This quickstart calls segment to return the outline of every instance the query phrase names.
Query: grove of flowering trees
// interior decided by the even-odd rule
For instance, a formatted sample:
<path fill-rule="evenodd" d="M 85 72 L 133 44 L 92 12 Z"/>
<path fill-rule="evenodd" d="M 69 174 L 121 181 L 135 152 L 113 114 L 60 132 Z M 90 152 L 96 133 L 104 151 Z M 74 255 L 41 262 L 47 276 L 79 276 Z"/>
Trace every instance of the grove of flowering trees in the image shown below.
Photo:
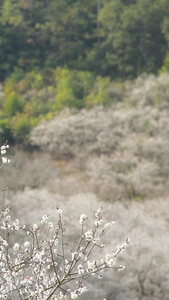
<path fill-rule="evenodd" d="M 112 221 L 105 223 L 102 214 L 102 207 L 97 210 L 95 214 L 93 228 L 88 228 L 87 223 L 88 218 L 86 214 L 81 214 L 79 221 L 80 226 L 79 231 L 79 239 L 74 247 L 70 248 L 67 238 L 67 231 L 69 227 L 68 221 L 64 219 L 61 209 L 56 208 L 56 221 L 52 222 L 48 214 L 42 216 L 41 221 L 33 224 L 29 229 L 17 219 L 13 221 L 10 216 L 10 205 L 5 203 L 5 195 L 6 187 L 2 191 L 3 194 L 1 202 L 0 227 L 0 299 L 20 299 L 24 300 L 29 299 L 36 300 L 59 299 L 57 300 L 68 299 L 75 299 L 87 290 L 85 283 L 86 279 L 93 275 L 102 278 L 106 269 L 114 268 L 121 272 L 125 267 L 116 262 L 117 256 L 125 250 L 129 242 L 129 238 L 115 249 L 108 253 L 105 253 L 106 245 L 101 242 L 104 241 L 104 235 L 110 233 L 110 228 L 116 223 Z M 6 151 L 9 147 L 7 143 L 1 147 L 1 168 L 11 162 L 6 156 Z M 102 253 L 101 258 L 98 258 L 95 252 L 98 247 Z"/>

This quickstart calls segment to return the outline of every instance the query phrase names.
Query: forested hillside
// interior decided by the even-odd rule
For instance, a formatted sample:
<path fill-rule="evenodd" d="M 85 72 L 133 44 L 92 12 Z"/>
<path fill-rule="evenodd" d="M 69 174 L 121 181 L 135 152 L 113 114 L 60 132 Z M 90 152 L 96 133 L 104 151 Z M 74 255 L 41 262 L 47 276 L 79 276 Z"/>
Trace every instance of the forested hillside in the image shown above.
<path fill-rule="evenodd" d="M 121 261 L 126 267 L 123 273 L 115 272 L 107 273 L 104 279 L 97 281 L 94 277 L 86 284 L 91 290 L 86 294 L 82 295 L 81 299 L 100 300 L 105 298 L 109 300 L 168 300 L 169 290 L 169 277 L 167 265 L 169 258 L 169 242 L 168 235 L 169 221 L 168 217 L 169 205 L 168 197 L 169 193 L 168 183 L 169 165 L 169 79 L 167 74 L 156 77 L 151 75 L 140 77 L 132 83 L 125 84 L 126 95 L 121 97 L 121 102 L 116 102 L 111 106 L 99 106 L 88 109 L 84 108 L 79 111 L 67 109 L 61 112 L 50 120 L 44 120 L 30 132 L 28 143 L 37 150 L 30 153 L 12 147 L 11 152 L 11 163 L 1 170 L 0 186 L 9 186 L 6 197 L 12 208 L 12 215 L 14 219 L 18 218 L 23 223 L 29 224 L 40 221 L 42 215 L 48 213 L 55 217 L 55 206 L 62 208 L 66 219 L 70 222 L 73 234 L 70 244 L 76 241 L 78 234 L 78 216 L 82 211 L 92 218 L 94 210 L 103 205 L 106 219 L 112 219 L 116 220 L 116 226 L 107 242 L 115 245 L 121 243 L 127 235 L 131 238 L 131 243 L 126 251 L 125 255 L 121 255 Z"/>
<path fill-rule="evenodd" d="M 167 71 L 169 67 L 169 37 L 168 33 L 169 23 L 168 19 L 169 9 L 169 0 L 82 0 L 1 0 L 0 4 L 0 79 L 2 83 L 0 97 L 0 140 L 8 139 L 11 143 L 15 142 L 27 145 L 27 138 L 32 128 L 36 126 L 42 118 L 50 119 L 65 107 L 80 109 L 89 108 L 96 104 L 106 104 L 121 100 L 121 94 L 124 90 L 122 82 L 136 77 L 143 73 L 157 73 Z"/>
<path fill-rule="evenodd" d="M 158 72 L 168 55 L 168 43 L 169 39 L 168 32 L 169 20 L 168 22 L 169 4 L 167 0 L 67 0 L 2 0 L 0 3 L 0 42 L 1 46 L 0 53 L 0 64 L 1 66 L 0 77 L 2 81 L 16 67 L 21 68 L 25 71 L 29 71 L 35 68 L 55 68 L 58 66 L 65 66 L 72 69 L 85 70 L 92 71 L 103 76 L 109 76 L 112 78 L 125 77 L 134 77 L 143 72 Z"/>

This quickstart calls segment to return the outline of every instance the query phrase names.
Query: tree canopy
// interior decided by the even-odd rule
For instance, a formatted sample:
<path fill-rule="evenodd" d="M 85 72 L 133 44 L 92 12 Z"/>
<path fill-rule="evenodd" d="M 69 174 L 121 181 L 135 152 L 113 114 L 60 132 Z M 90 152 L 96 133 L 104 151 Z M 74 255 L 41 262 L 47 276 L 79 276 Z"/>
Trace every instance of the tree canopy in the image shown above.
<path fill-rule="evenodd" d="M 0 80 L 3 84 L 4 93 L 0 92 L 0 140 L 8 139 L 10 142 L 14 141 L 26 143 L 29 134 L 33 127 L 37 125 L 39 121 L 45 118 L 49 119 L 65 107 L 76 109 L 89 108 L 96 104 L 107 105 L 113 102 L 121 101 L 121 91 L 123 87 L 112 88 L 112 84 L 121 82 L 127 79 L 132 79 L 143 73 L 152 73 L 156 74 L 169 70 L 169 0 L 0 0 Z"/>
<path fill-rule="evenodd" d="M 4 80 L 16 66 L 21 68 L 25 71 L 30 71 L 36 67 L 41 68 L 55 68 L 59 66 L 74 69 L 91 71 L 100 75 L 115 78 L 135 77 L 143 72 L 150 72 L 157 73 L 162 66 L 168 54 L 169 43 L 168 32 L 168 23 L 169 5 L 168 0 L 68 0 L 1 0 L 0 5 L 0 81 Z"/>

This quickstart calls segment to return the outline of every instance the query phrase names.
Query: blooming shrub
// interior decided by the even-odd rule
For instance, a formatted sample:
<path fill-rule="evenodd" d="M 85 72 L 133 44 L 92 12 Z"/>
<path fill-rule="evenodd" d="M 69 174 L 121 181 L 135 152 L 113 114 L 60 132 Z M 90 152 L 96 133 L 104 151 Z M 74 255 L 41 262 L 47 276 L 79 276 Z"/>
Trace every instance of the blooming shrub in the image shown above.
<path fill-rule="evenodd" d="M 139 199 L 160 195 L 168 190 L 169 156 L 168 148 L 169 144 L 168 140 L 169 132 L 168 127 L 169 109 L 159 109 L 151 106 L 126 108 L 123 104 L 119 105 L 115 108 L 110 108 L 96 107 L 88 111 L 84 110 L 79 113 L 65 112 L 56 117 L 49 122 L 43 122 L 36 127 L 32 132 L 30 136 L 30 141 L 31 145 L 36 146 L 45 153 L 50 153 L 52 158 L 59 164 L 58 161 L 65 161 L 64 166 L 61 171 L 65 173 L 71 174 L 71 181 L 74 177 L 74 182 L 72 186 L 78 185 L 82 192 L 89 191 L 97 195 L 102 199 L 113 201 L 124 199 Z M 64 192 L 70 188 L 70 176 L 66 176 L 62 179 L 56 175 L 55 177 L 51 176 L 50 184 L 53 190 Z M 67 181 L 67 189 L 59 188 L 64 184 L 64 188 Z"/>
<path fill-rule="evenodd" d="M 168 107 L 169 97 L 169 78 L 168 73 L 163 73 L 158 76 L 156 76 L 152 74 L 148 75 L 144 74 L 135 79 L 133 82 L 125 82 L 126 89 L 129 97 L 129 102 L 136 106 L 140 108 L 146 106 L 157 107 L 161 109 L 165 109 Z"/>
<path fill-rule="evenodd" d="M 93 228 L 87 228 L 87 214 L 82 214 L 79 221 L 80 225 L 80 231 L 79 238 L 73 250 L 67 241 L 68 222 L 62 216 L 62 210 L 57 207 L 57 217 L 55 223 L 51 220 L 49 215 L 45 214 L 41 219 L 40 224 L 35 223 L 29 228 L 21 224 L 19 220 L 12 221 L 10 214 L 10 206 L 4 204 L 4 195 L 6 188 L 3 188 L 3 196 L 1 204 L 0 227 L 0 299 L 46 299 L 56 299 L 60 300 L 65 299 L 75 299 L 83 293 L 87 291 L 87 287 L 84 284 L 85 280 L 91 276 L 95 275 L 102 279 L 104 270 L 114 268 L 121 272 L 125 267 L 121 265 L 116 265 L 116 260 L 118 255 L 124 251 L 130 240 L 127 238 L 125 243 L 119 246 L 115 250 L 108 253 L 103 252 L 101 260 L 94 256 L 97 248 L 102 250 L 106 247 L 102 242 L 104 236 L 107 232 L 116 223 L 112 221 L 105 223 L 102 214 L 102 207 L 96 211 Z M 1 147 L 1 167 L 10 162 L 10 161 L 5 155 L 9 146 L 6 144 Z M 19 242 L 19 235 L 22 235 L 22 243 Z"/>

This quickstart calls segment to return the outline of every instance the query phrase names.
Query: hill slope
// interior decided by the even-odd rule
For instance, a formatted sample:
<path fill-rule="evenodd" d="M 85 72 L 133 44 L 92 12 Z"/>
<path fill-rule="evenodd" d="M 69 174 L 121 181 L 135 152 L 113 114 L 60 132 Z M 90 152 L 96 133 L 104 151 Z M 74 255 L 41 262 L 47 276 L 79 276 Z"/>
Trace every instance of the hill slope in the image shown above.
<path fill-rule="evenodd" d="M 167 268 L 169 257 L 169 244 L 168 233 L 169 221 L 168 217 L 169 205 L 168 197 L 169 191 L 168 185 L 169 163 L 169 138 L 168 79 L 166 75 L 158 78 L 150 77 L 148 79 L 140 78 L 132 85 L 128 83 L 127 89 L 128 97 L 123 102 L 107 108 L 96 107 L 89 111 L 85 110 L 79 112 L 65 111 L 51 121 L 42 123 L 32 131 L 30 138 L 31 145 L 36 146 L 38 150 L 31 154 L 26 153 L 17 150 L 10 165 L 2 171 L 1 186 L 8 182 L 9 187 L 15 192 L 8 193 L 13 207 L 13 217 L 21 219 L 28 224 L 32 222 L 38 222 L 44 213 L 50 213 L 54 215 L 56 206 L 63 208 L 65 216 L 71 223 L 73 227 L 72 242 L 76 239 L 78 232 L 78 214 L 85 213 L 92 217 L 95 209 L 104 203 L 106 219 L 116 219 L 117 225 L 110 239 L 116 245 L 124 241 L 127 236 L 131 236 L 131 244 L 122 258 L 122 262 L 127 266 L 124 273 L 112 273 L 107 274 L 104 281 L 99 284 L 94 280 L 88 285 L 92 287 L 89 296 L 85 295 L 83 299 L 102 299 L 106 296 L 107 300 L 169 300 L 169 277 Z"/>

